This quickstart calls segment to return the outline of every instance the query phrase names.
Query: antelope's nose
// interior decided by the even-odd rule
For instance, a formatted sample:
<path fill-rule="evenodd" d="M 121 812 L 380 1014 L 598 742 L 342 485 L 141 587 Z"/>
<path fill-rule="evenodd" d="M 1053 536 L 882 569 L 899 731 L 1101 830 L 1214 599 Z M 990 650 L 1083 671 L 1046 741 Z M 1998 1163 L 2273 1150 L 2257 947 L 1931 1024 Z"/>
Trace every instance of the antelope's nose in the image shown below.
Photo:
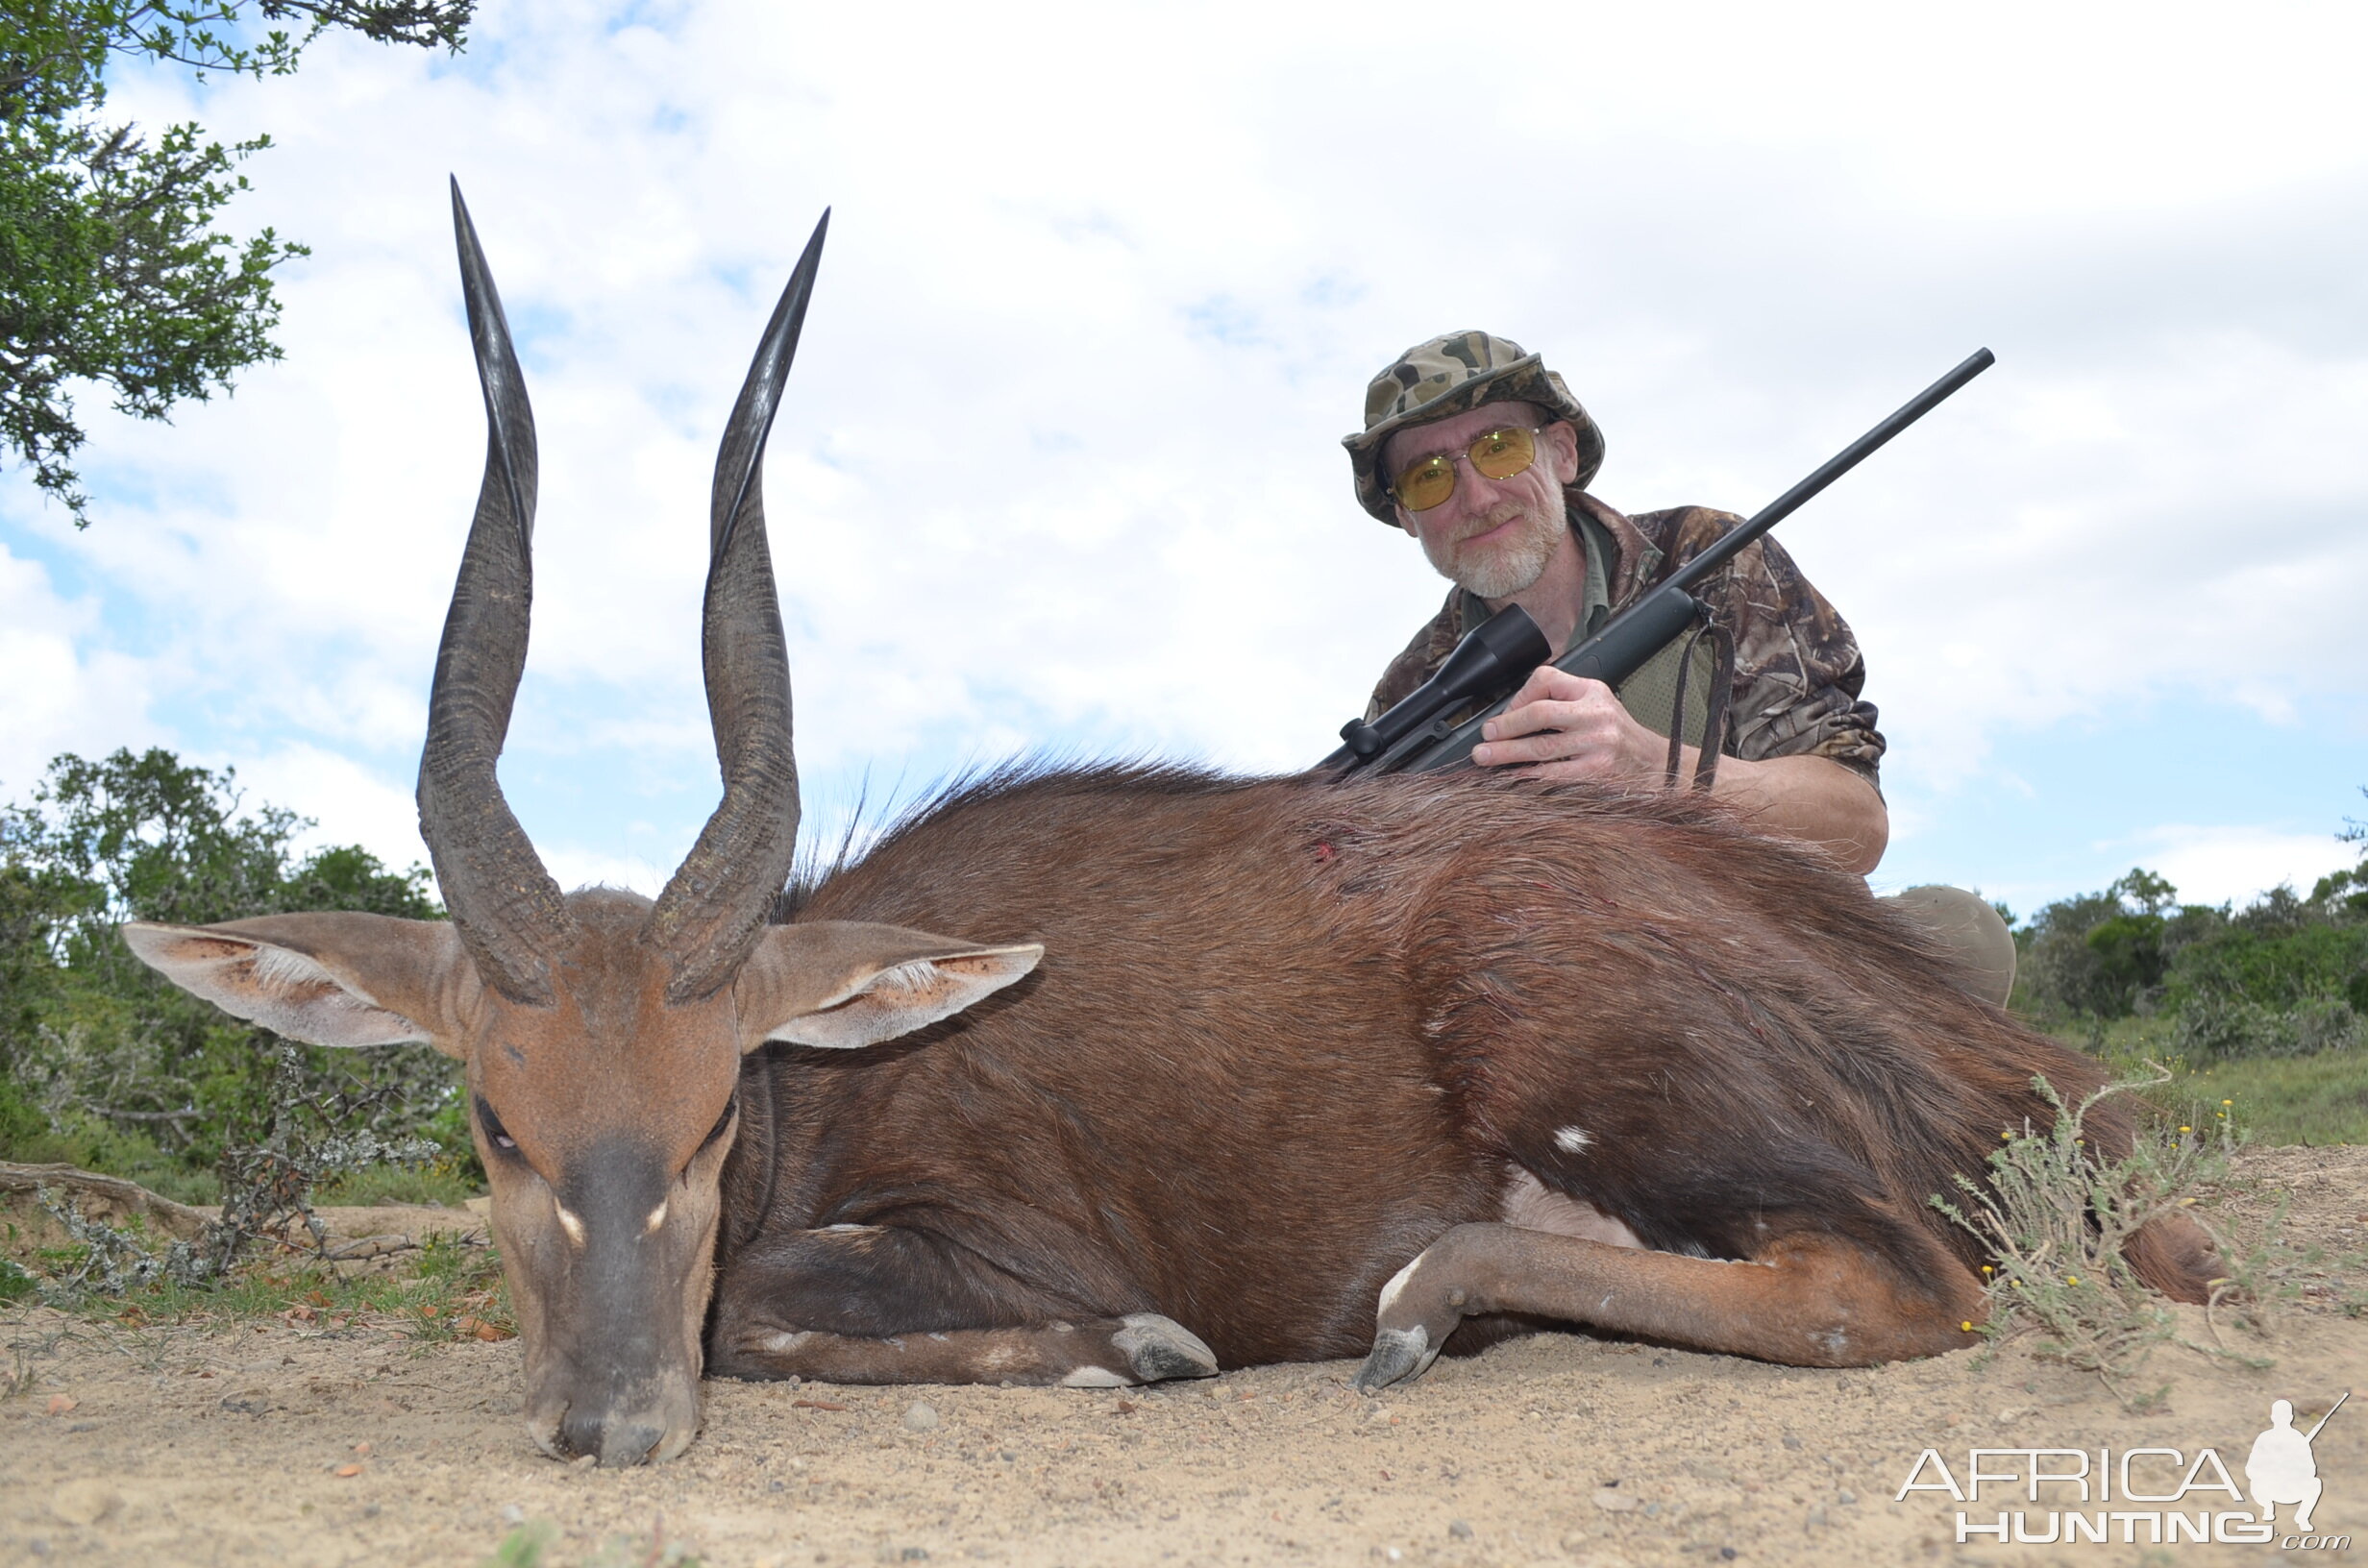
<path fill-rule="evenodd" d="M 637 1464 L 647 1459 L 665 1434 L 664 1423 L 653 1417 L 635 1415 L 610 1416 L 571 1411 L 560 1423 L 555 1438 L 563 1458 L 596 1457 L 603 1467 L 613 1468 Z"/>

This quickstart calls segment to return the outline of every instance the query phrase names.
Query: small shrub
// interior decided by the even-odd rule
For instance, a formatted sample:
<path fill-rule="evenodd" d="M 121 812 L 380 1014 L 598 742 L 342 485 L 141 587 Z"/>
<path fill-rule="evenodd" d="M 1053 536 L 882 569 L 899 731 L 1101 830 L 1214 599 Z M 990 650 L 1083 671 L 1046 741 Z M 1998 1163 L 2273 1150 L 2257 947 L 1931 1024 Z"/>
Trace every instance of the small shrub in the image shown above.
<path fill-rule="evenodd" d="M 2169 1304 L 2139 1282 L 2122 1254 L 2126 1244 L 2146 1223 L 2181 1213 L 2202 1221 L 2196 1211 L 2201 1194 L 2225 1179 L 2237 1140 L 2226 1120 L 2170 1131 L 2146 1121 L 2124 1159 L 2101 1163 L 2088 1148 L 2084 1122 L 2101 1100 L 2164 1084 L 2171 1075 L 2158 1067 L 2145 1076 L 2115 1082 L 2069 1107 L 2042 1076 L 2033 1083 L 2056 1113 L 2052 1126 L 2008 1134 L 1990 1157 L 1987 1182 L 1957 1176 L 1962 1201 L 1936 1195 L 1933 1205 L 1977 1237 L 1992 1258 L 1986 1334 L 1997 1338 L 2032 1327 L 2041 1334 L 2040 1354 L 2096 1375 L 2124 1404 L 2135 1408 L 2147 1402 L 2124 1391 L 2157 1345 L 2179 1338 Z"/>
<path fill-rule="evenodd" d="M 171 1239 L 160 1253 L 152 1248 L 143 1224 L 136 1217 L 127 1228 L 86 1219 L 73 1195 L 45 1187 L 36 1189 L 40 1206 L 81 1250 L 42 1283 L 46 1296 L 66 1303 L 91 1292 L 112 1298 L 160 1282 L 186 1286 L 202 1285 L 215 1276 L 202 1244 Z"/>
<path fill-rule="evenodd" d="M 348 1271 L 335 1262 L 279 1249 L 195 1283 L 152 1268 L 145 1279 L 125 1278 L 122 1291 L 110 1294 L 92 1286 L 67 1290 L 57 1283 L 74 1276 L 87 1262 L 87 1242 L 45 1250 L 35 1257 L 35 1287 L 60 1309 L 86 1320 L 134 1323 L 236 1322 L 277 1318 L 291 1326 L 328 1332 L 360 1326 L 399 1332 L 419 1348 L 464 1339 L 503 1340 L 518 1334 L 497 1250 L 475 1235 L 433 1234 L 398 1258 L 397 1267 Z"/>
<path fill-rule="evenodd" d="M 2180 1010 L 2171 1038 L 2171 1048 L 2195 1066 L 2208 1066 L 2233 1059 L 2308 1056 L 2330 1051 L 2357 1049 L 2368 1030 L 2346 998 L 2318 997 L 2280 1010 L 2246 997 L 2215 995 L 2192 998 Z"/>

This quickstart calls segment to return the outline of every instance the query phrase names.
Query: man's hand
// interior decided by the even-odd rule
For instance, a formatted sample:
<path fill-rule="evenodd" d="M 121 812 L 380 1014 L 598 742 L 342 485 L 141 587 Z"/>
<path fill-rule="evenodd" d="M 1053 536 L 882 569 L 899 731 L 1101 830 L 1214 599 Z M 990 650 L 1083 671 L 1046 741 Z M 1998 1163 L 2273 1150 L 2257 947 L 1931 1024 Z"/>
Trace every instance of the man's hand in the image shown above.
<path fill-rule="evenodd" d="M 1471 755 L 1474 763 L 1550 780 L 1591 779 L 1627 787 L 1659 788 L 1665 780 L 1668 741 L 1637 723 L 1605 684 L 1543 665 L 1531 674 L 1504 713 L 1487 722 Z M 1878 864 L 1887 841 L 1887 812 L 1879 794 L 1866 779 L 1824 755 L 1804 754 L 1751 761 L 1731 757 L 1721 760 L 1712 793 L 1754 821 L 1761 830 L 1821 845 L 1847 870 L 1863 874 Z M 1680 781 L 1690 781 L 1699 758 L 1695 747 L 1681 749 Z"/>
<path fill-rule="evenodd" d="M 1665 777 L 1668 740 L 1639 724 L 1606 684 L 1545 665 L 1533 672 L 1504 712 L 1482 725 L 1482 742 L 1471 750 L 1472 762 L 1485 767 L 1513 766 L 1525 775 L 1558 781 L 1588 779 L 1630 785 L 1658 786 Z"/>

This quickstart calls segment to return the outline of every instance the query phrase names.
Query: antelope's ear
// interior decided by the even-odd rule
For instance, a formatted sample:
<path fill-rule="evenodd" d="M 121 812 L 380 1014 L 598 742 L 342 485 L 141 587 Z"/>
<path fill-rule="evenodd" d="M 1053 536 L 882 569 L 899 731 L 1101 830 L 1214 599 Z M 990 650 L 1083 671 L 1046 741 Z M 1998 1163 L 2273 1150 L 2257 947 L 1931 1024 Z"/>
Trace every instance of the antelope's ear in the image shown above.
<path fill-rule="evenodd" d="M 119 928 L 135 954 L 177 985 L 231 1013 L 291 1039 L 324 1046 L 352 1047 L 427 1041 L 449 1055 L 463 1056 L 455 1003 L 467 961 L 449 922 L 412 920 L 358 913 L 322 913 L 271 917 L 202 926 L 131 922 Z"/>
<path fill-rule="evenodd" d="M 830 1048 L 855 1048 L 897 1038 L 958 1012 L 1026 975 L 1043 956 L 1040 943 L 984 946 L 900 927 L 857 922 L 815 921 L 768 928 L 734 984 L 745 1050 L 771 1040 Z"/>

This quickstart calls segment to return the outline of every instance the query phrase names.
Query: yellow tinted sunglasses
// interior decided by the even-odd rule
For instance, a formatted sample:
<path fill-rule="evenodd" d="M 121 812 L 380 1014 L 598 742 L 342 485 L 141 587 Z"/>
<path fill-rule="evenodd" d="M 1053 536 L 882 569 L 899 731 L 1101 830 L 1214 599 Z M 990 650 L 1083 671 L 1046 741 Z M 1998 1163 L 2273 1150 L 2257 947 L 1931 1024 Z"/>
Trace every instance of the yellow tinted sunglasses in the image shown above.
<path fill-rule="evenodd" d="M 1522 473 L 1534 462 L 1537 453 L 1534 429 L 1508 427 L 1486 431 L 1471 442 L 1460 457 L 1468 459 L 1475 472 L 1488 478 L 1504 479 Z M 1391 485 L 1399 503 L 1409 512 L 1422 512 L 1448 501 L 1456 486 L 1458 453 L 1444 453 L 1422 459 L 1398 472 Z"/>

